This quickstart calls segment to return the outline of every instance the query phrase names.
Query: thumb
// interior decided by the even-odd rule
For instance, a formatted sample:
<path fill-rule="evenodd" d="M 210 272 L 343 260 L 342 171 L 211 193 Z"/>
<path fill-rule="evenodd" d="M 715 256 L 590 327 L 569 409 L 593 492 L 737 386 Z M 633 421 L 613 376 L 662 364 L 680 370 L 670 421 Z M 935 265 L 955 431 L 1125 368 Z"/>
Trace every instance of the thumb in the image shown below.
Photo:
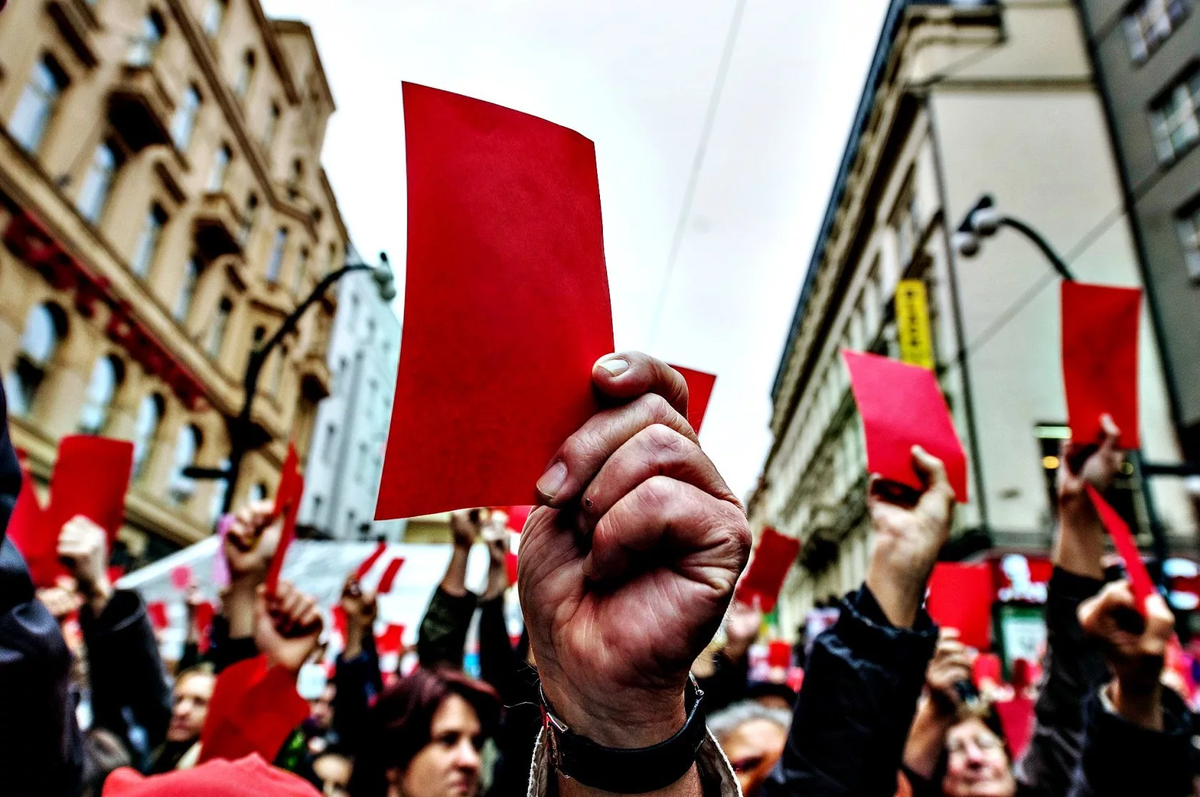
<path fill-rule="evenodd" d="M 914 445 L 911 451 L 915 468 L 926 484 L 927 491 L 937 491 L 942 492 L 952 499 L 956 498 L 955 493 L 949 482 L 945 466 L 941 460 L 929 453 L 922 447 L 918 445 Z"/>

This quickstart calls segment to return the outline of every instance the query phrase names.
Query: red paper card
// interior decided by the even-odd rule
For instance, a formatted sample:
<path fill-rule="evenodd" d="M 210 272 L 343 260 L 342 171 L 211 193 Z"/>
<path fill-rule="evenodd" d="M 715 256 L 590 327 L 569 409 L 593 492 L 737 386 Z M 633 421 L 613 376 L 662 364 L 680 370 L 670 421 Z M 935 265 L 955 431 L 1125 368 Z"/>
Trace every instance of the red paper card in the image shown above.
<path fill-rule="evenodd" d="M 694 432 L 699 433 L 716 380 L 716 375 L 675 365 L 670 366 L 682 375 L 687 383 L 689 392 L 688 411 L 688 421 Z"/>
<path fill-rule="evenodd" d="M 27 462 L 22 452 L 18 452 L 22 481 L 18 495 L 9 520 L 6 534 L 27 561 L 34 584 L 39 587 L 52 586 L 58 569 L 56 552 L 57 546 L 57 535 L 44 534 L 44 510 L 38 498 Z M 38 568 L 45 563 L 51 565 L 48 572 L 39 572 Z"/>
<path fill-rule="evenodd" d="M 289 445 L 287 454 L 281 470 L 281 475 L 274 508 L 274 516 L 283 518 L 283 525 L 278 546 L 269 566 L 265 582 L 268 594 L 275 594 L 288 547 L 294 537 L 297 516 L 303 493 L 304 482 L 299 470 L 298 457 L 294 447 Z"/>
<path fill-rule="evenodd" d="M 402 647 L 402 637 L 406 626 L 399 624 L 388 624 L 383 633 L 376 637 L 376 643 L 377 651 L 380 655 L 395 654 L 399 653 Z"/>
<path fill-rule="evenodd" d="M 783 640 L 773 640 L 768 645 L 767 660 L 768 666 L 773 668 L 778 667 L 786 668 L 790 666 L 792 657 L 792 648 L 791 644 Z"/>
<path fill-rule="evenodd" d="M 147 616 L 153 628 L 160 631 L 169 627 L 169 621 L 166 604 L 162 602 L 152 602 L 146 605 Z"/>
<path fill-rule="evenodd" d="M 201 654 L 207 653 L 211 643 L 211 628 L 216 612 L 213 604 L 207 601 L 197 604 L 194 621 L 198 632 L 198 647 Z"/>
<path fill-rule="evenodd" d="M 217 758 L 234 760 L 256 752 L 269 762 L 274 760 L 284 742 L 309 713 L 309 706 L 296 691 L 294 674 L 279 666 L 267 668 L 265 657 L 260 656 L 233 664 L 223 671 L 217 680 L 202 731 L 200 763 Z"/>
<path fill-rule="evenodd" d="M 994 708 L 998 716 L 1011 752 L 1012 760 L 1020 760 L 1030 743 L 1034 727 L 1034 701 L 1030 698 L 1019 694 L 1012 699 L 995 703 Z"/>
<path fill-rule="evenodd" d="M 800 540 L 780 534 L 768 526 L 763 532 L 748 567 L 737 588 L 735 596 L 741 602 L 752 606 L 755 596 L 759 598 L 761 612 L 768 613 L 773 610 L 787 574 L 801 547 Z"/>
<path fill-rule="evenodd" d="M 390 561 L 381 578 L 379 584 L 377 591 L 380 594 L 390 593 L 397 575 L 406 560 L 400 557 L 396 557 Z"/>
<path fill-rule="evenodd" d="M 534 503 L 536 483 L 559 446 L 598 410 L 590 378 L 593 362 L 614 349 L 594 145 L 580 134 L 529 115 L 459 95 L 407 83 L 404 87 L 408 196 L 408 250 L 403 333 L 395 396 L 376 515 L 379 520 L 470 507 Z"/>
<path fill-rule="evenodd" d="M 519 559 L 517 554 L 510 551 L 506 553 L 506 568 L 508 579 L 510 584 L 518 584 L 518 578 Z"/>
<path fill-rule="evenodd" d="M 994 596 L 994 586 L 991 567 L 988 563 L 967 564 L 959 563 L 938 563 L 934 568 L 928 587 L 929 593 L 925 609 L 938 626 L 958 630 L 961 643 L 977 650 L 988 650 L 991 646 L 991 612 Z"/>
<path fill-rule="evenodd" d="M 189 589 L 193 581 L 193 574 L 190 567 L 186 565 L 180 565 L 173 568 L 170 573 L 170 580 L 173 587 L 178 591 L 182 592 Z"/>
<path fill-rule="evenodd" d="M 923 485 L 912 463 L 912 446 L 919 445 L 944 463 L 950 484 L 959 502 L 968 501 L 966 457 L 935 375 L 928 369 L 898 362 L 880 356 L 843 350 L 843 355 L 849 370 L 853 392 L 863 424 L 869 470 L 885 479 L 921 490 Z"/>
<path fill-rule="evenodd" d="M 127 441 L 90 436 L 68 436 L 61 440 L 50 483 L 50 524 L 56 539 L 62 525 L 78 514 L 87 517 L 107 531 L 110 552 L 123 522 L 125 499 L 132 470 L 133 444 Z"/>
<path fill-rule="evenodd" d="M 507 514 L 507 528 L 517 533 L 521 533 L 534 506 L 523 505 L 521 506 L 506 506 L 500 508 Z"/>
<path fill-rule="evenodd" d="M 1117 552 L 1123 560 L 1138 611 L 1145 615 L 1145 599 L 1158 592 L 1142 559 L 1133 534 L 1124 520 L 1089 483 L 1086 489 L 1104 526 L 1112 539 Z"/>
<path fill-rule="evenodd" d="M 1085 444 L 1097 443 L 1102 433 L 1100 417 L 1109 413 L 1121 431 L 1120 446 L 1129 450 L 1140 446 L 1138 403 L 1138 353 L 1139 321 L 1142 293 L 1140 289 L 1086 284 L 1067 281 L 1061 287 L 1062 319 L 1062 357 L 1068 418 L 1074 442 Z"/>
<path fill-rule="evenodd" d="M 355 574 L 356 579 L 362 580 L 387 550 L 387 543 L 380 540 L 372 552 L 359 566 Z"/>

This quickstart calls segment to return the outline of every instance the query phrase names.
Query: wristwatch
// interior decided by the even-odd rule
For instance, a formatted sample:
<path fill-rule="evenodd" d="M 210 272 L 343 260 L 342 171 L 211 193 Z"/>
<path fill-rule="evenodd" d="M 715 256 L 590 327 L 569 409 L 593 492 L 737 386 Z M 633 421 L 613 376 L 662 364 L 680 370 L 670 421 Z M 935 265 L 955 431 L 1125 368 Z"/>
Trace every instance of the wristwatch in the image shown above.
<path fill-rule="evenodd" d="M 640 794 L 658 790 L 674 783 L 684 776 L 696 761 L 699 750 L 707 735 L 705 720 L 699 709 L 703 693 L 693 677 L 689 675 L 685 724 L 673 737 L 650 747 L 629 749 L 606 747 L 574 732 L 556 716 L 540 687 L 544 730 L 553 764 L 559 773 L 586 786 L 618 794 Z"/>

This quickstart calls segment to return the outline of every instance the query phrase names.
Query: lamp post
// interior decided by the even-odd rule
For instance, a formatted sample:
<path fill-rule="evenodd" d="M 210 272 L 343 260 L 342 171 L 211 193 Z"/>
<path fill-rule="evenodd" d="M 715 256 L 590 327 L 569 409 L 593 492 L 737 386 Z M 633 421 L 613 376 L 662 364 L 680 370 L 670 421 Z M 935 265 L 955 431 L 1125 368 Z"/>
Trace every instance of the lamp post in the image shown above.
<path fill-rule="evenodd" d="M 244 399 L 240 412 L 231 422 L 230 429 L 231 447 L 227 466 L 223 468 L 189 467 L 182 472 L 189 478 L 223 480 L 226 484 L 221 513 L 225 514 L 231 511 L 241 465 L 246 454 L 264 445 L 269 440 L 255 430 L 252 418 L 252 410 L 262 369 L 268 357 L 278 344 L 294 330 L 299 320 L 310 307 L 322 298 L 329 288 L 348 273 L 370 271 L 381 299 L 389 303 L 396 295 L 393 273 L 386 252 L 380 252 L 380 264 L 372 265 L 362 262 L 347 264 L 322 278 L 307 297 L 287 316 L 272 336 L 251 352 L 243 379 Z"/>
<path fill-rule="evenodd" d="M 1064 280 L 1074 282 L 1074 277 L 1067 263 L 1037 231 L 1025 222 L 1000 213 L 991 195 L 984 195 L 967 213 L 954 234 L 953 244 L 957 252 L 966 259 L 974 257 L 981 251 L 983 239 L 995 235 L 1001 227 L 1007 227 L 1020 233 L 1037 247 Z M 1148 483 L 1148 477 L 1157 475 L 1188 476 L 1200 474 L 1200 465 L 1193 463 L 1169 464 L 1145 462 L 1139 451 L 1133 451 L 1130 458 L 1137 474 L 1152 541 L 1156 563 L 1152 571 L 1161 585 L 1162 579 L 1162 567 L 1168 555 L 1167 543 Z"/>

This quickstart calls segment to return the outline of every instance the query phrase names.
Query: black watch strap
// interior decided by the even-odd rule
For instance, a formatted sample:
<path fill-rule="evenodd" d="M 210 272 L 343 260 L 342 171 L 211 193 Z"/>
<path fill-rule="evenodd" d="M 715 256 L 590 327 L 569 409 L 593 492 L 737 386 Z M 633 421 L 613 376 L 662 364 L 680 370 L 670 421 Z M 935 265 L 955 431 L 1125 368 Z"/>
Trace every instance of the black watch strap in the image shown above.
<path fill-rule="evenodd" d="M 699 710 L 703 693 L 693 678 L 689 677 L 691 698 L 684 726 L 671 738 L 650 747 L 631 749 L 606 747 L 573 732 L 555 716 L 553 708 L 542 694 L 545 733 L 555 765 L 559 773 L 588 787 L 619 794 L 641 794 L 664 788 L 674 783 L 684 776 L 696 761 L 699 750 L 707 735 L 705 719 Z"/>

